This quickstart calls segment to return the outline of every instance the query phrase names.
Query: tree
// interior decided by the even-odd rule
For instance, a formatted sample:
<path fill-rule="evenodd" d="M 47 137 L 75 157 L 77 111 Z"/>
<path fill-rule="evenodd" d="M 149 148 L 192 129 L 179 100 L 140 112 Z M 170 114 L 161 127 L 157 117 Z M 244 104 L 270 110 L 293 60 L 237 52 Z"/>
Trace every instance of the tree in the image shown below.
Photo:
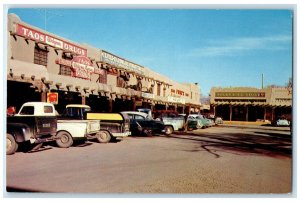
<path fill-rule="evenodd" d="M 292 77 L 290 77 L 288 83 L 287 82 L 286 87 L 290 95 L 292 93 L 293 81 Z"/>

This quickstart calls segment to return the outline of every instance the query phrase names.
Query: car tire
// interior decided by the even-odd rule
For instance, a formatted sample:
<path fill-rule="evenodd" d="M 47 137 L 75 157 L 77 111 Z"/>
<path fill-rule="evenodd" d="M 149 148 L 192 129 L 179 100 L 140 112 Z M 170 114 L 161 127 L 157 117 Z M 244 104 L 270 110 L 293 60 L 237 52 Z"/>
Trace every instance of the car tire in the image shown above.
<path fill-rule="evenodd" d="M 99 131 L 96 135 L 96 137 L 99 143 L 107 143 L 111 141 L 111 136 L 108 131 Z"/>
<path fill-rule="evenodd" d="M 153 132 L 151 129 L 144 129 L 142 133 L 147 136 L 149 137 L 152 136 Z"/>
<path fill-rule="evenodd" d="M 15 139 L 11 134 L 7 133 L 7 136 L 6 140 L 7 138 L 6 147 L 6 153 L 7 155 L 11 155 L 15 153 L 16 152 L 18 148 L 18 144 L 15 140 Z"/>
<path fill-rule="evenodd" d="M 174 131 L 173 127 L 171 126 L 165 126 L 165 134 L 167 135 L 171 135 Z"/>
<path fill-rule="evenodd" d="M 57 133 L 57 136 L 58 140 L 57 138 L 56 143 L 59 147 L 63 148 L 67 148 L 73 145 L 73 139 L 71 135 L 69 135 L 71 134 L 65 131 L 61 131 Z"/>

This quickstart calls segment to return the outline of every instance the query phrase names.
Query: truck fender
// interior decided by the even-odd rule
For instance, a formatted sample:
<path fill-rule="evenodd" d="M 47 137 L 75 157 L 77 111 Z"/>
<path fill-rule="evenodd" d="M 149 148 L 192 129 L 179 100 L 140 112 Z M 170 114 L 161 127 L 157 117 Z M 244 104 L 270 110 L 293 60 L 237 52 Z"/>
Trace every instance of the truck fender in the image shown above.
<path fill-rule="evenodd" d="M 19 123 L 8 123 L 7 126 L 7 133 L 11 134 L 14 138 L 15 138 L 16 142 L 22 142 L 29 141 L 32 134 L 28 125 Z"/>

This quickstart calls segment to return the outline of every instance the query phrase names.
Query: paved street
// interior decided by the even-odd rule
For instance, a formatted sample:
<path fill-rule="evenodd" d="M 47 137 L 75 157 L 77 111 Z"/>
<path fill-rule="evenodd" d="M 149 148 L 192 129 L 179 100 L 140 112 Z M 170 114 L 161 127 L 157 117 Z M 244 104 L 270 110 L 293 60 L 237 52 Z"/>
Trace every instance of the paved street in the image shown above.
<path fill-rule="evenodd" d="M 214 193 L 244 193 L 248 194 L 255 193 L 290 193 L 292 189 L 292 172 L 291 139 L 289 128 L 280 128 L 257 126 L 217 126 L 211 128 L 175 134 L 170 137 L 161 136 L 145 137 L 130 137 L 120 142 L 105 144 L 99 144 L 95 142 L 91 142 L 66 149 L 62 149 L 52 145 L 45 145 L 42 151 L 30 153 L 17 152 L 15 155 L 7 156 L 7 186 L 9 191 L 19 191 L 93 193 L 99 194 L 108 193 L 144 193 L 148 194 L 155 193 L 162 194 L 191 193 L 195 194 Z"/>

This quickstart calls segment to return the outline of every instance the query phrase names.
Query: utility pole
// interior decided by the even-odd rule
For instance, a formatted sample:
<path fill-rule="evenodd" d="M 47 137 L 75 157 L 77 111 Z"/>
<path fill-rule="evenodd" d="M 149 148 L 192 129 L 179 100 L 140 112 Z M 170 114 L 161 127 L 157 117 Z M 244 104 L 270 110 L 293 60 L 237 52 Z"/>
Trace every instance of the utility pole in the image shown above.
<path fill-rule="evenodd" d="M 261 83 L 262 81 L 261 85 L 262 84 L 261 88 L 263 89 L 264 87 L 264 74 L 262 73 Z"/>
<path fill-rule="evenodd" d="M 36 9 L 38 10 L 40 15 L 43 16 L 44 20 L 44 30 L 47 31 L 47 21 L 51 19 L 51 18 L 55 16 L 62 17 L 62 15 L 48 10 L 46 9 Z"/>

